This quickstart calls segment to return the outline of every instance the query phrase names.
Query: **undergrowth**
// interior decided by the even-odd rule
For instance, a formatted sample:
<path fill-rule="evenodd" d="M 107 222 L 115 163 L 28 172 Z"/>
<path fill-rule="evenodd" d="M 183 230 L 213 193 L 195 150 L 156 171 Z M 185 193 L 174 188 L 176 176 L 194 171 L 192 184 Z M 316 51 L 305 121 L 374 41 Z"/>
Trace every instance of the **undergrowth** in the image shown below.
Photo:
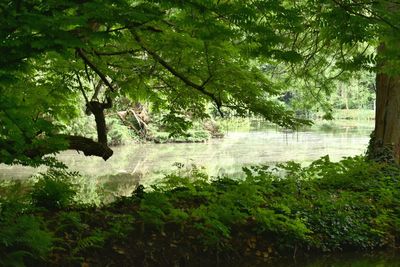
<path fill-rule="evenodd" d="M 25 197 L 19 199 L 3 197 L 0 202 L 0 264 L 12 266 L 24 263 L 28 265 L 33 262 L 51 265 L 76 265 L 85 263 L 96 266 L 108 264 L 131 265 L 172 265 L 195 261 L 199 263 L 209 260 L 232 260 L 238 257 L 256 257 L 262 260 L 271 260 L 279 256 L 291 256 L 302 253 L 336 252 L 346 250 L 365 251 L 398 246 L 400 223 L 400 171 L 397 166 L 370 162 L 361 157 L 346 158 L 339 162 L 331 162 L 328 157 L 324 157 L 305 167 L 292 161 L 272 168 L 265 166 L 245 168 L 245 177 L 234 180 L 227 177 L 210 178 L 199 169 L 193 168 L 185 173 L 172 174 L 150 188 L 139 187 L 128 197 L 121 197 L 111 204 L 80 204 L 78 184 L 69 182 L 68 177 L 78 175 L 74 173 L 51 171 L 39 179 Z"/>

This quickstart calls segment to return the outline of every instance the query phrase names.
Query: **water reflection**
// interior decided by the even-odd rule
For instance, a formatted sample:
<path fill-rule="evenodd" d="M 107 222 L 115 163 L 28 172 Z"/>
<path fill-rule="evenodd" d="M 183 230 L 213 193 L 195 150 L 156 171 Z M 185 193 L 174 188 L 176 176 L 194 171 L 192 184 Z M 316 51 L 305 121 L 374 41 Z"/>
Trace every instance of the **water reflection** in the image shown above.
<path fill-rule="evenodd" d="M 138 183 L 149 184 L 162 177 L 172 168 L 173 164 L 177 162 L 189 165 L 203 166 L 206 172 L 213 176 L 224 175 L 236 175 L 241 172 L 241 168 L 246 165 L 267 164 L 292 160 L 307 163 L 327 154 L 334 160 L 338 160 L 344 156 L 351 156 L 364 153 L 368 142 L 370 132 L 372 128 L 372 122 L 365 128 L 346 127 L 336 128 L 330 131 L 325 127 L 323 131 L 321 128 L 295 132 L 282 131 L 275 129 L 259 127 L 255 130 L 244 132 L 233 131 L 227 133 L 223 139 L 213 139 L 206 143 L 152 144 L 135 144 L 114 148 L 114 155 L 106 162 L 96 157 L 87 157 L 74 151 L 67 151 L 56 156 L 64 162 L 73 170 L 80 171 L 84 176 L 96 177 L 101 180 L 109 179 L 110 183 L 126 181 L 130 184 L 129 188 Z M 0 178 L 25 178 L 36 172 L 43 171 L 43 168 L 35 169 L 25 167 L 0 165 Z"/>

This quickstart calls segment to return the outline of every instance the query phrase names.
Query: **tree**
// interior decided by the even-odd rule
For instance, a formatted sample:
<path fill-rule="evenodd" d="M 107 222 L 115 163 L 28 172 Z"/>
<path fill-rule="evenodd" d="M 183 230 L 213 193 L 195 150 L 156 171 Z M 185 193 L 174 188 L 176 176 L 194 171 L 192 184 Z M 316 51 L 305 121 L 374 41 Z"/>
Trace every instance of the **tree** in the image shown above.
<path fill-rule="evenodd" d="M 205 118 L 207 103 L 212 102 L 220 115 L 227 109 L 233 109 L 239 114 L 258 114 L 275 123 L 287 127 L 306 122 L 297 118 L 279 102 L 279 95 L 295 87 L 300 88 L 322 104 L 329 116 L 330 106 L 318 99 L 321 94 L 328 94 L 338 78 L 345 79 L 352 77 L 352 72 L 362 69 L 378 72 L 376 80 L 377 101 L 375 135 L 371 155 L 378 158 L 384 152 L 398 163 L 400 158 L 400 129 L 398 105 L 400 90 L 398 45 L 400 34 L 398 2 L 388 1 L 352 1 L 330 0 L 278 1 L 271 0 L 237 1 L 192 0 L 188 1 L 162 0 L 135 1 L 131 0 L 103 1 L 76 0 L 66 2 L 31 0 L 27 1 L 7 1 L 0 4 L 1 65 L 0 78 L 0 163 L 51 164 L 55 161 L 42 156 L 67 149 L 81 150 L 84 154 L 109 158 L 113 152 L 108 146 L 105 123 L 107 111 L 118 97 L 127 97 L 136 102 L 144 100 L 151 103 L 153 109 L 168 111 L 164 119 L 171 131 L 184 132 L 191 123 L 183 116 L 189 112 L 193 118 Z M 97 125 L 97 141 L 81 136 L 61 135 L 60 130 L 84 108 L 88 114 L 93 114 Z"/>
<path fill-rule="evenodd" d="M 36 165 L 41 164 L 54 164 L 55 160 L 43 156 L 67 149 L 77 149 L 87 155 L 99 156 L 106 160 L 113 154 L 108 146 L 105 123 L 106 112 L 120 95 L 136 101 L 145 100 L 151 102 L 154 108 L 169 110 L 165 120 L 173 131 L 184 131 L 190 123 L 181 115 L 187 112 L 198 118 L 206 116 L 206 103 L 212 102 L 221 115 L 229 107 L 241 115 L 250 111 L 280 125 L 290 127 L 307 121 L 298 119 L 277 100 L 280 88 L 271 83 L 253 60 L 262 50 L 263 55 L 275 60 L 292 61 L 299 60 L 287 43 L 286 34 L 299 29 L 300 21 L 293 9 L 275 1 L 258 1 L 256 9 L 252 2 L 243 1 L 222 2 L 218 1 L 141 1 L 119 0 L 90 1 L 84 0 L 63 1 L 19 0 L 0 2 L 1 69 L 0 74 L 0 162 Z M 69 136 L 60 134 L 60 129 L 78 114 L 81 108 L 94 115 L 97 127 L 97 141 L 81 136 Z M 263 18 L 256 24 L 251 23 L 262 13 Z"/>
<path fill-rule="evenodd" d="M 306 0 L 304 1 L 284 1 L 282 5 L 289 9 L 297 10 L 302 26 L 299 30 L 287 32 L 286 36 L 290 41 L 284 44 L 290 44 L 293 49 L 292 53 L 297 53 L 303 63 L 295 65 L 290 64 L 280 68 L 286 69 L 285 76 L 290 76 L 288 80 L 292 87 L 298 87 L 314 101 L 308 104 L 314 105 L 317 101 L 322 106 L 329 117 L 330 108 L 325 101 L 319 98 L 325 94 L 329 94 L 337 80 L 347 80 L 354 76 L 355 71 L 365 70 L 376 73 L 376 119 L 375 128 L 368 155 L 373 159 L 400 162 L 400 52 L 399 48 L 400 40 L 400 5 L 399 1 L 383 0 L 374 1 L 358 0 Z M 256 18 L 252 23 L 258 23 Z M 254 4 L 261 1 L 253 1 Z M 261 14 L 266 11 L 262 9 Z"/>
<path fill-rule="evenodd" d="M 400 63 L 400 52 L 399 48 L 400 36 L 400 25 L 398 19 L 400 15 L 400 3 L 393 1 L 353 1 L 333 0 L 331 1 L 319 1 L 317 8 L 313 10 L 315 16 L 321 18 L 320 24 L 317 28 L 320 32 L 324 33 L 323 38 L 331 46 L 340 46 L 340 53 L 337 61 L 339 67 L 352 70 L 369 69 L 376 73 L 376 103 L 375 128 L 369 149 L 369 156 L 374 159 L 400 163 Z M 354 52 L 347 54 L 343 53 L 342 47 L 350 47 Z M 334 51 L 326 53 L 334 56 Z M 309 1 L 308 5 L 316 2 Z"/>

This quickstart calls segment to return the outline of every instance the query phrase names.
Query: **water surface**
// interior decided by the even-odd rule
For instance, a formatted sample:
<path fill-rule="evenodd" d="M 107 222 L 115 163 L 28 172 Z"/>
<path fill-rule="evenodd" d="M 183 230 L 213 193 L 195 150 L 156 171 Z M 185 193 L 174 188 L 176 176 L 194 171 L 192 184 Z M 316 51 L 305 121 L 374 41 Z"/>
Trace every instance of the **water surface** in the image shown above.
<path fill-rule="evenodd" d="M 372 122 L 362 127 L 349 126 L 333 127 L 325 125 L 316 128 L 295 132 L 282 131 L 276 128 L 265 127 L 257 122 L 247 131 L 236 131 L 232 129 L 221 139 L 213 139 L 204 143 L 147 144 L 133 144 L 113 148 L 114 154 L 107 162 L 97 157 L 87 157 L 75 151 L 68 151 L 60 153 L 57 158 L 66 163 L 69 168 L 80 172 L 85 176 L 117 180 L 134 180 L 141 183 L 148 184 L 160 178 L 173 169 L 177 162 L 186 166 L 196 165 L 204 168 L 207 173 L 212 176 L 229 175 L 240 175 L 243 166 L 263 164 L 272 164 L 292 160 L 306 164 L 325 155 L 329 155 L 331 159 L 336 161 L 345 156 L 354 156 L 365 152 L 369 139 L 369 135 L 372 129 Z M 44 168 L 35 169 L 26 167 L 0 165 L 0 178 L 25 178 L 44 169 Z"/>

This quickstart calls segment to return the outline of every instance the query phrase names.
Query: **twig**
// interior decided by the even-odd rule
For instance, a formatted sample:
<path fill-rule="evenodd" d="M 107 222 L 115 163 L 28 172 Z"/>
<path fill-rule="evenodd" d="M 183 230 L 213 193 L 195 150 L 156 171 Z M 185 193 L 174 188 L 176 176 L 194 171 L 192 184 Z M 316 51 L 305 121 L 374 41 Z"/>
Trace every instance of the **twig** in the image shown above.
<path fill-rule="evenodd" d="M 81 83 L 80 77 L 76 71 L 75 73 L 79 84 L 79 88 L 83 95 L 86 103 L 88 106 L 90 102 L 83 88 L 82 81 Z"/>

